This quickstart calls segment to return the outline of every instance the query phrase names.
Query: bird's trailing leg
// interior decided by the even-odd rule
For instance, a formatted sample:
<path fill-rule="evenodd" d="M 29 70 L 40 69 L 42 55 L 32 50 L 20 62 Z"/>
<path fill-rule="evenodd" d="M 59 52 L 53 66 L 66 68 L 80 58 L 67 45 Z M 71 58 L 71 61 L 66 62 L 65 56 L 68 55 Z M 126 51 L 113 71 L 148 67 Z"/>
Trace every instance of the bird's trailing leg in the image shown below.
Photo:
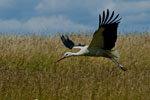
<path fill-rule="evenodd" d="M 115 58 L 111 57 L 111 60 L 120 68 L 124 71 L 128 70 L 118 62 Z"/>

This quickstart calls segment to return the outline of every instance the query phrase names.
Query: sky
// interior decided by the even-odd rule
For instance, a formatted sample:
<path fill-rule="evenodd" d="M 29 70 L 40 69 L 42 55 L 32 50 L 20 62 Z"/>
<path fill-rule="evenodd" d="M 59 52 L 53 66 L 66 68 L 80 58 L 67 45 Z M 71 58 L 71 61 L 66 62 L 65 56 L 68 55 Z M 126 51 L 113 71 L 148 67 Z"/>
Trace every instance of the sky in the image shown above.
<path fill-rule="evenodd" d="M 110 12 L 115 11 L 116 16 L 119 12 L 121 18 L 122 18 L 121 22 L 119 25 L 118 30 L 120 33 L 129 32 L 137 32 L 150 31 L 150 0 L 0 0 L 0 33 L 17 33 L 22 34 L 26 33 L 43 34 L 53 34 L 57 33 L 74 32 L 94 32 L 98 27 L 98 15 L 107 10 L 109 8 Z"/>

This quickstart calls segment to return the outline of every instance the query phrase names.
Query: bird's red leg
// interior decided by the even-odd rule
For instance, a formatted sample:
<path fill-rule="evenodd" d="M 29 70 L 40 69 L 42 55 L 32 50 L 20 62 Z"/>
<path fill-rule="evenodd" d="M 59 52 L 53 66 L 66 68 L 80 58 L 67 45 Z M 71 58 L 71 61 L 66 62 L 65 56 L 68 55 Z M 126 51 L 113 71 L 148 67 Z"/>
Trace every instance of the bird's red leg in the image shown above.
<path fill-rule="evenodd" d="M 111 57 L 111 60 L 120 68 L 124 71 L 128 70 L 118 62 L 115 58 Z"/>

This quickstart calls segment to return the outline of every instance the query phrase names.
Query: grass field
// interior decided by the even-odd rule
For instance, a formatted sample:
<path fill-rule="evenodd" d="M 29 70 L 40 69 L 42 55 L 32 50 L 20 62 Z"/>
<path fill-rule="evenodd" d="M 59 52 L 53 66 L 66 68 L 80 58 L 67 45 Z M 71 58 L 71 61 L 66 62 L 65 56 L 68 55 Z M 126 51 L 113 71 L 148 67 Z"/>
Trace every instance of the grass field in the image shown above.
<path fill-rule="evenodd" d="M 117 67 L 111 60 L 105 58 L 83 57 L 74 57 L 63 60 L 58 63 L 54 62 L 63 55 L 66 51 L 70 51 L 69 49 L 65 48 L 61 41 L 59 36 L 25 36 L 3 35 L 0 36 L 0 100 L 36 100 L 34 99 L 43 100 L 150 100 L 150 34 L 137 35 L 133 34 L 134 35 L 120 35 L 117 40 L 115 49 L 117 49 L 120 53 L 121 58 L 117 59 L 118 61 L 128 69 L 128 71 L 124 72 Z M 87 35 L 70 35 L 70 38 L 77 43 L 89 44 L 93 36 Z M 75 52 L 78 50 L 73 50 L 71 51 Z"/>

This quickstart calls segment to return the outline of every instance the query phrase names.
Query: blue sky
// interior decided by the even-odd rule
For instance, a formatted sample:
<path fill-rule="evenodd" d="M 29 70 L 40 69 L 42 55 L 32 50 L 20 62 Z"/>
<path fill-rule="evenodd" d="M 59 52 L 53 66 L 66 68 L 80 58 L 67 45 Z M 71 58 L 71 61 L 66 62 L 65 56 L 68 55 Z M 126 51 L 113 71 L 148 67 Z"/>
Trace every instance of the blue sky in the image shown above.
<path fill-rule="evenodd" d="M 119 25 L 119 32 L 145 31 L 150 31 L 150 0 L 0 0 L 0 32 L 3 33 L 10 33 L 8 32 L 15 33 L 43 33 L 50 34 L 60 32 L 60 33 L 67 32 L 93 32 L 97 29 L 98 25 L 98 14 L 102 14 L 102 10 L 110 9 L 110 12 L 114 10 L 117 15 L 119 13 L 121 18 L 122 18 L 121 22 Z"/>

